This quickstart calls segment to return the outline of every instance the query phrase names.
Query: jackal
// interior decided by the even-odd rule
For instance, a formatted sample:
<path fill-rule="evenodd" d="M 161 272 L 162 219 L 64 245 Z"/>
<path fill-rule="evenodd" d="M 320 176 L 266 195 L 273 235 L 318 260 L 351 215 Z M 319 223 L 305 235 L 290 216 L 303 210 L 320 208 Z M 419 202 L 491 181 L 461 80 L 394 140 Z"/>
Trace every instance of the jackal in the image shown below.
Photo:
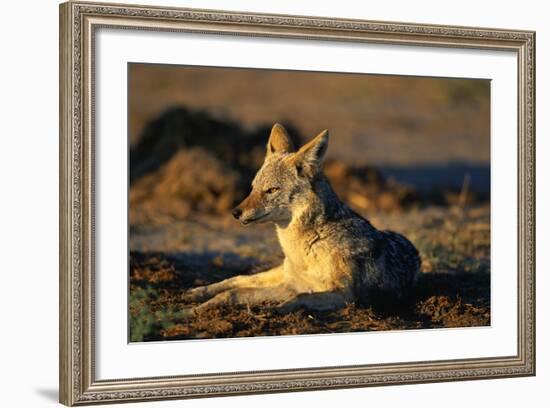
<path fill-rule="evenodd" d="M 395 232 L 378 230 L 339 200 L 322 171 L 322 163 L 328 147 L 329 133 L 325 130 L 296 151 L 286 129 L 279 124 L 274 124 L 269 138 L 265 160 L 252 182 L 252 192 L 231 213 L 244 225 L 268 222 L 274 223 L 285 258 L 281 265 L 270 270 L 252 275 L 241 275 L 206 286 L 194 288 L 186 292 L 183 297 L 187 301 L 202 302 L 196 310 L 227 304 L 274 304 L 282 314 L 302 307 L 320 311 L 337 309 L 356 301 L 367 302 L 370 291 L 388 292 L 398 297 L 405 295 L 414 283 L 419 270 L 420 260 L 417 250 L 407 238 Z"/>

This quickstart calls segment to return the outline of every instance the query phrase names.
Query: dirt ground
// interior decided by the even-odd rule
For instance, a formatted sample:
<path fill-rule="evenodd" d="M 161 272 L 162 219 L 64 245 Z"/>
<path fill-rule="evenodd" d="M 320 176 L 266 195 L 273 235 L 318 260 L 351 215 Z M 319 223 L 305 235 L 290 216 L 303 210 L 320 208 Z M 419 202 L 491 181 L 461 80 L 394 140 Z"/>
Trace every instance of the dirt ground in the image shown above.
<path fill-rule="evenodd" d="M 206 311 L 196 316 L 190 316 L 188 310 L 192 305 L 180 300 L 185 289 L 214 282 L 239 274 L 255 273 L 281 262 L 282 255 L 272 226 L 244 227 L 228 217 L 197 216 L 192 219 L 132 227 L 130 245 L 130 341 L 156 341 L 161 340 L 307 334 L 363 331 L 482 326 L 490 325 L 490 230 L 489 205 L 478 205 L 463 208 L 456 206 L 415 209 L 400 213 L 379 212 L 368 217 L 377 228 L 396 230 L 403 233 L 419 248 L 422 259 L 422 273 L 414 292 L 406 301 L 397 302 L 393 299 L 370 299 L 363 305 L 351 305 L 337 312 L 320 313 L 303 310 L 280 316 L 268 307 L 227 307 Z"/>

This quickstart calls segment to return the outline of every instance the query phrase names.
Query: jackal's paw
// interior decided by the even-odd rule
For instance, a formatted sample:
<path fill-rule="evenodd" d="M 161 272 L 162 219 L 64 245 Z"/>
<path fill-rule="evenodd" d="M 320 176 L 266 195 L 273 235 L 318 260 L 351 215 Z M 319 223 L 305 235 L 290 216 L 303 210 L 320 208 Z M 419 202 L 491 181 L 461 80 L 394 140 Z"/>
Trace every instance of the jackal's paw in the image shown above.
<path fill-rule="evenodd" d="M 181 300 L 186 303 L 201 302 L 210 298 L 207 286 L 201 286 L 185 291 L 181 296 Z"/>

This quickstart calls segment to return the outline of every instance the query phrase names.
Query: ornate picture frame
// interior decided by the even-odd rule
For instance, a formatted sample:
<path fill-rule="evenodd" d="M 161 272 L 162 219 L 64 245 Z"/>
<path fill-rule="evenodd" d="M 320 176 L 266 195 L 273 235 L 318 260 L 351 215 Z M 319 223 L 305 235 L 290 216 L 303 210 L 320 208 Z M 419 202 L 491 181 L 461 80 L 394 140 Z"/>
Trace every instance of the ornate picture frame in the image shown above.
<path fill-rule="evenodd" d="M 60 334 L 60 401 L 67 405 L 279 392 L 462 380 L 531 376 L 535 374 L 535 32 L 528 31 L 431 25 L 244 13 L 237 12 L 75 2 L 67 2 L 60 5 Z M 327 367 L 297 369 L 100 380 L 96 379 L 95 318 L 95 198 L 94 53 L 96 30 L 106 28 L 150 31 L 204 33 L 238 36 L 373 43 L 388 45 L 406 45 L 485 50 L 502 50 L 517 54 L 518 186 L 517 353 L 512 355 L 467 359 Z"/>

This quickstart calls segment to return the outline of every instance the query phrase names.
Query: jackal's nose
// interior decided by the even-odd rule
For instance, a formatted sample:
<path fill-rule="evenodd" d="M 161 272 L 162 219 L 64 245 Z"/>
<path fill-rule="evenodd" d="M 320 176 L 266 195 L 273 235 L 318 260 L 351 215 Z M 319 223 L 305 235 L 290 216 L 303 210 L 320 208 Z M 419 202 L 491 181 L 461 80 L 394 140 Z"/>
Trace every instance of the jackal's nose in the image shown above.
<path fill-rule="evenodd" d="M 239 208 L 237 207 L 232 210 L 232 215 L 233 215 L 235 219 L 239 219 L 242 214 L 242 210 Z"/>

